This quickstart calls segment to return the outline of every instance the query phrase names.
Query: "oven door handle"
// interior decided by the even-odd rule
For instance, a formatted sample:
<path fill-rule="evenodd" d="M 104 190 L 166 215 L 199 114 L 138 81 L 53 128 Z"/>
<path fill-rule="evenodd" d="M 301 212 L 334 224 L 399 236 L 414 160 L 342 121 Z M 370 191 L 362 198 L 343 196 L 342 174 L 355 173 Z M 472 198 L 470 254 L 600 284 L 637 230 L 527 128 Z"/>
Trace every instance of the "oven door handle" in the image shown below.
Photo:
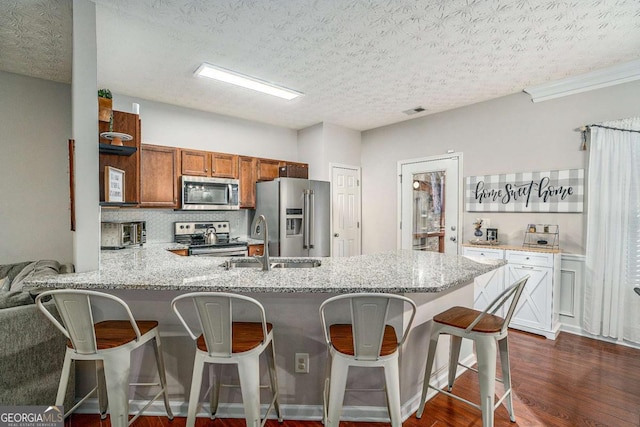
<path fill-rule="evenodd" d="M 227 256 L 247 256 L 247 248 L 239 247 L 234 248 L 189 248 L 189 254 L 195 256 L 218 256 L 222 257 Z"/>

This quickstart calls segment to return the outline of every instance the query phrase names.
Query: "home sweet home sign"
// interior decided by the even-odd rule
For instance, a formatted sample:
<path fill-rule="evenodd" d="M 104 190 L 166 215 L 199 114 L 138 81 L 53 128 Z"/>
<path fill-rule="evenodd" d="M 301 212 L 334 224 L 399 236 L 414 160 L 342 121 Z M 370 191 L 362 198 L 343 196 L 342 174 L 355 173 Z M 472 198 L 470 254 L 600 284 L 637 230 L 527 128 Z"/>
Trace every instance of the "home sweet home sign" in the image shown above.
<path fill-rule="evenodd" d="M 466 178 L 465 198 L 466 202 L 466 210 L 472 212 L 565 212 L 570 213 L 583 212 L 584 186 L 584 169 L 550 171 L 478 176 L 470 176 Z"/>

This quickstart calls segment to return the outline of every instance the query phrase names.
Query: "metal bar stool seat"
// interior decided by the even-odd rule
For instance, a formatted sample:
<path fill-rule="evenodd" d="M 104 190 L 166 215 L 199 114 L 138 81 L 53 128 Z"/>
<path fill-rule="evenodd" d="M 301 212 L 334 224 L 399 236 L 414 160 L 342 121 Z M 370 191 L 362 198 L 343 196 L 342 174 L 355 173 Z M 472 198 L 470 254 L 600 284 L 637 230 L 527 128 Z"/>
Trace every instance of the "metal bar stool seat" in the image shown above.
<path fill-rule="evenodd" d="M 162 395 L 168 418 L 173 419 L 168 396 L 165 371 L 158 328 L 158 322 L 154 320 L 135 320 L 127 304 L 120 298 L 100 292 L 85 290 L 65 290 L 45 291 L 36 297 L 36 305 L 54 325 L 69 339 L 56 399 L 56 405 L 62 405 L 67 388 L 72 362 L 76 360 L 92 360 L 96 362 L 97 385 L 72 408 L 65 413 L 65 418 L 97 390 L 101 416 L 104 420 L 108 406 L 112 426 L 123 427 L 131 424 L 157 399 Z M 131 360 L 131 352 L 152 341 L 155 355 L 159 378 L 159 383 L 129 383 Z M 129 421 L 129 403 L 128 394 L 130 385 L 143 386 L 159 386 L 161 390 Z M 98 300 L 108 300 L 116 303 L 126 315 L 127 320 L 107 320 L 94 323 L 93 304 Z M 42 301 L 51 296 L 61 317 L 62 323 L 48 311 Z"/>
<path fill-rule="evenodd" d="M 320 315 L 327 346 L 327 366 L 323 397 L 323 422 L 325 427 L 338 427 L 341 415 L 349 366 L 368 367 L 382 367 L 384 371 L 387 406 L 392 426 L 401 427 L 401 410 L 399 376 L 399 349 L 406 340 L 416 312 L 416 304 L 408 298 L 398 295 L 374 293 L 361 293 L 340 295 L 329 299 L 320 305 Z M 393 302 L 399 303 L 401 311 L 395 313 L 402 317 L 406 306 L 409 305 L 410 318 L 403 326 L 401 338 L 399 340 L 394 328 L 388 324 L 390 317 L 390 306 Z M 351 323 L 333 322 L 327 320 L 328 311 L 337 312 L 340 301 L 348 302 L 350 314 Z"/>
<path fill-rule="evenodd" d="M 247 426 L 255 427 L 266 423 L 269 413 L 274 407 L 279 421 L 282 423 L 276 374 L 272 324 L 267 322 L 263 306 L 255 299 L 240 295 L 220 292 L 194 292 L 175 297 L 171 304 L 173 310 L 191 337 L 196 343 L 196 351 L 187 414 L 186 427 L 194 427 L 205 365 L 237 364 L 241 391 Z M 269 370 L 270 386 L 272 393 L 272 400 L 262 421 L 260 417 L 260 375 L 259 358 L 262 353 L 266 354 Z M 233 321 L 234 306 L 239 306 L 243 303 L 257 311 L 260 318 L 260 322 Z M 215 378 L 218 383 L 213 385 L 210 397 L 210 413 L 213 420 L 216 416 L 221 384 L 219 378 Z M 196 314 L 201 331 L 197 335 L 184 317 L 188 309 Z M 188 306 L 188 300 L 194 305 Z"/>
<path fill-rule="evenodd" d="M 483 426 L 490 427 L 494 426 L 494 411 L 504 401 L 512 422 L 516 422 L 513 407 L 508 342 L 508 326 L 522 292 L 529 277 L 528 274 L 507 288 L 481 312 L 467 307 L 454 307 L 434 316 L 426 365 L 422 394 L 416 417 L 421 418 L 425 407 L 427 393 L 430 388 L 454 398 L 481 410 Z M 430 384 L 430 380 L 438 341 L 440 334 L 447 334 L 451 335 L 448 378 L 448 391 Z M 451 393 L 456 376 L 458 365 L 479 373 L 480 397 L 481 401 L 479 405 Z M 473 340 L 476 346 L 477 362 L 477 369 L 458 363 L 462 338 Z M 495 402 L 495 381 L 504 383 L 504 394 Z M 496 359 L 499 347 L 502 375 L 502 380 L 496 379 Z M 504 318 L 494 315 L 507 301 L 511 302 Z"/>

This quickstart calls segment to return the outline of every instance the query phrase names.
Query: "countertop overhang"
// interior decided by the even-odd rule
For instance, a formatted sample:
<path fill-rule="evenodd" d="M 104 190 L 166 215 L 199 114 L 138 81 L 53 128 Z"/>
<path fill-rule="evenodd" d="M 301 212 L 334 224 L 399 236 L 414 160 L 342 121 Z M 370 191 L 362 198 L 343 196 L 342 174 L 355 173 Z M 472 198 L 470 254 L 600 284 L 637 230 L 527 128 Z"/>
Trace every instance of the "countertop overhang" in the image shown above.
<path fill-rule="evenodd" d="M 225 269 L 220 265 L 229 258 L 179 256 L 167 250 L 179 248 L 173 244 L 148 244 L 143 247 L 101 252 L 100 268 L 96 271 L 53 276 L 26 282 L 27 289 L 50 288 L 79 288 L 86 289 L 212 291 L 297 293 L 301 292 L 324 293 L 371 292 L 406 293 L 421 292 L 427 293 L 440 292 L 456 286 L 472 282 L 473 278 L 505 265 L 503 260 L 485 260 L 480 263 L 463 256 L 404 250 L 342 258 L 313 258 L 321 260 L 321 266 L 313 268 L 274 269 L 268 271 L 250 268 Z"/>

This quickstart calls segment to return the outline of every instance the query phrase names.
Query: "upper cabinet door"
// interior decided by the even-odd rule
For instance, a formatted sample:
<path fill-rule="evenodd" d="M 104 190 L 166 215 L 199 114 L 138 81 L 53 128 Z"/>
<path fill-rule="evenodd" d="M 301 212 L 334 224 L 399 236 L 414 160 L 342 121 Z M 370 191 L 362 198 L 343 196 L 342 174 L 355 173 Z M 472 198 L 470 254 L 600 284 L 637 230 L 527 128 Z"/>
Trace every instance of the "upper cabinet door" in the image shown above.
<path fill-rule="evenodd" d="M 257 181 L 270 181 L 275 179 L 279 177 L 279 170 L 281 162 L 277 160 L 267 159 L 257 159 Z"/>
<path fill-rule="evenodd" d="M 178 207 L 177 165 L 178 163 L 177 148 L 158 146 L 143 144 L 141 146 L 141 196 L 140 207 L 157 207 L 174 208 Z"/>
<path fill-rule="evenodd" d="M 239 156 L 239 169 L 240 191 L 240 208 L 255 208 L 256 202 L 256 159 L 252 157 Z"/>
<path fill-rule="evenodd" d="M 231 178 L 238 179 L 238 157 L 237 155 L 222 153 L 210 153 L 211 159 L 211 172 L 210 176 L 214 177 Z"/>
<path fill-rule="evenodd" d="M 186 150 L 181 150 L 181 175 L 198 176 L 211 176 L 210 167 L 210 153 L 204 151 Z"/>

